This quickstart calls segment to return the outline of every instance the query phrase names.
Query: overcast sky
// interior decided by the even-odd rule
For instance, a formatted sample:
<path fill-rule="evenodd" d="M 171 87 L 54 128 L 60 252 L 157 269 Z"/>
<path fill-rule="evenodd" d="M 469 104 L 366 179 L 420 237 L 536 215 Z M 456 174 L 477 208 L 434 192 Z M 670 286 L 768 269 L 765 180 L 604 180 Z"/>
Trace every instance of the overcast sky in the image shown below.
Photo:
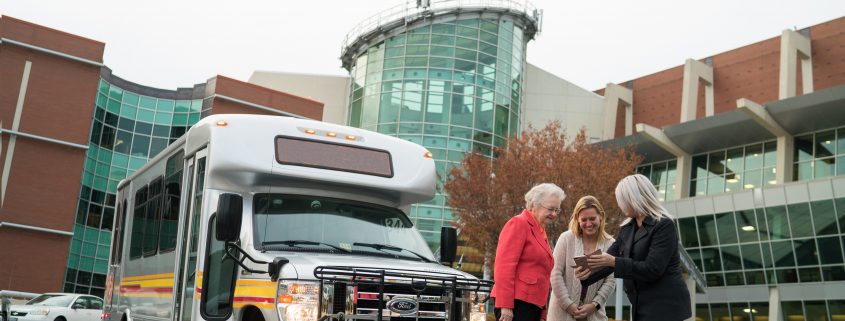
<path fill-rule="evenodd" d="M 191 86 L 219 74 L 246 81 L 255 69 L 315 74 L 346 75 L 338 58 L 344 36 L 359 22 L 390 7 L 406 4 L 406 0 L 300 1 L 281 0 L 269 1 L 168 0 L 123 1 L 113 0 L 0 0 L 0 13 L 107 43 L 103 60 L 117 76 L 144 85 L 166 89 Z M 528 46 L 527 58 L 529 62 L 589 90 L 599 89 L 609 82 L 622 82 L 683 64 L 686 58 L 698 59 L 780 35 L 787 28 L 802 28 L 845 16 L 845 0 L 718 0 L 702 1 L 664 0 L 583 0 L 579 1 L 535 0 L 532 5 L 544 10 L 542 31 Z"/>

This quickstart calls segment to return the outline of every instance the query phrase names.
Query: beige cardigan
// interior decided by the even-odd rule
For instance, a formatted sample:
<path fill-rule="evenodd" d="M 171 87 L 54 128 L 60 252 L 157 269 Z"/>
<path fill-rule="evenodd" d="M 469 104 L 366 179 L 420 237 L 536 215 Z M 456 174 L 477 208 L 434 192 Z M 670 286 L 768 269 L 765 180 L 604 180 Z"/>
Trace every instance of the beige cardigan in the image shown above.
<path fill-rule="evenodd" d="M 566 307 L 579 300 L 581 288 L 580 281 L 575 276 L 574 270 L 571 266 L 575 265 L 573 257 L 584 255 L 583 244 L 580 238 L 576 237 L 571 231 L 565 231 L 559 238 L 554 248 L 554 256 L 555 264 L 550 277 L 552 290 L 548 312 L 547 321 L 570 321 L 575 319 L 565 311 Z M 608 320 L 605 311 L 605 304 L 608 297 L 615 291 L 615 280 L 612 273 L 603 280 L 597 282 L 589 287 L 584 304 L 592 302 L 598 303 L 601 307 L 597 312 L 587 316 L 586 321 L 599 321 Z M 612 238 L 596 246 L 604 252 L 614 243 Z"/>

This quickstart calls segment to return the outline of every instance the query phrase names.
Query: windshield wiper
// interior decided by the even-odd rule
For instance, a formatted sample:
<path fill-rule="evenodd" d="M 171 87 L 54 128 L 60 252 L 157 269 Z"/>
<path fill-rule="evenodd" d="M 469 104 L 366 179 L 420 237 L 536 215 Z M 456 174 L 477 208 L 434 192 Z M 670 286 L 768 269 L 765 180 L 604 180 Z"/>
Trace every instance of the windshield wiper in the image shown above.
<path fill-rule="evenodd" d="M 411 250 L 406 249 L 399 247 L 394 246 L 385 244 L 369 243 L 360 243 L 356 242 L 351 245 L 356 246 L 360 246 L 373 248 L 381 251 L 385 250 L 389 250 L 397 252 L 405 251 L 410 253 L 416 256 L 426 262 L 434 263 L 434 261 L 422 255 Z"/>
<path fill-rule="evenodd" d="M 275 245 L 279 244 L 286 245 L 292 247 L 299 247 L 296 245 L 321 245 L 329 247 L 347 253 L 351 253 L 351 250 L 345 249 L 331 244 L 320 242 L 305 240 L 287 240 L 283 241 L 266 241 L 261 243 L 262 248 L 267 245 Z"/>

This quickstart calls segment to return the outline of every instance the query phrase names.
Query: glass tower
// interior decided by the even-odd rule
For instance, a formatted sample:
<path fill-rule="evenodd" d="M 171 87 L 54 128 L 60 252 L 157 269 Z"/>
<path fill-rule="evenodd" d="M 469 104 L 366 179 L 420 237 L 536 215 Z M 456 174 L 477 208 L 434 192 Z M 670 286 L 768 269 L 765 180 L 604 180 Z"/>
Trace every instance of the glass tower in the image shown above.
<path fill-rule="evenodd" d="M 409 9 L 412 14 L 396 17 L 404 21 L 422 15 L 431 17 L 389 29 L 391 19 L 381 16 L 377 28 L 345 45 L 342 59 L 352 78 L 348 125 L 398 137 L 423 145 L 433 153 L 439 178 L 436 198 L 430 201 L 412 206 L 411 214 L 416 226 L 433 249 L 439 246 L 441 225 L 456 218 L 445 202 L 442 183 L 449 171 L 460 162 L 466 152 L 476 152 L 492 157 L 492 148 L 502 145 L 508 136 L 518 132 L 523 87 L 526 44 L 537 32 L 538 11 L 531 17 L 525 4 L 506 1 L 487 1 L 508 8 L 519 7 L 513 11 L 497 10 L 491 7 L 460 8 L 461 3 L 446 1 L 437 4 L 446 7 Z"/>
<path fill-rule="evenodd" d="M 95 105 L 95 109 L 81 183 L 81 187 L 63 287 L 64 292 L 88 293 L 103 297 L 114 215 L 117 185 L 120 181 L 132 174 L 171 143 L 184 134 L 188 128 L 200 119 L 203 99 L 191 99 L 191 92 L 158 90 L 133 84 L 105 73 L 100 81 Z M 180 96 L 189 96 L 184 99 L 175 99 Z"/>

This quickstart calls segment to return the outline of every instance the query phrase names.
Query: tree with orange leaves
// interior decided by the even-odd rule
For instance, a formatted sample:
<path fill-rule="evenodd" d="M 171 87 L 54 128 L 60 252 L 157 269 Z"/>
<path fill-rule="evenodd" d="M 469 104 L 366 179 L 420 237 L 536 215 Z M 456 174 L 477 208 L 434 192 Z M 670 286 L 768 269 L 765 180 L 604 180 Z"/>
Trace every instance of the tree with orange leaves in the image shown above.
<path fill-rule="evenodd" d="M 463 158 L 460 167 L 455 167 L 448 175 L 444 188 L 448 196 L 447 202 L 459 218 L 455 223 L 467 245 L 485 253 L 485 266 L 492 266 L 499 234 L 505 223 L 513 216 L 519 214 L 525 205 L 524 194 L 534 185 L 545 182 L 554 183 L 563 188 L 567 196 L 562 205 L 563 210 L 556 223 L 546 229 L 548 239 L 553 242 L 568 228 L 568 222 L 575 204 L 580 197 L 590 195 L 597 197 L 604 206 L 608 217 L 607 223 L 608 233 L 614 234 L 623 218 L 615 200 L 614 189 L 620 179 L 634 172 L 642 157 L 634 153 L 632 148 L 605 148 L 587 143 L 583 128 L 573 140 L 569 141 L 561 129 L 560 122 L 552 122 L 542 129 L 530 128 L 521 134 L 511 137 L 504 147 L 495 149 L 495 159 L 478 154 L 470 153 Z"/>

